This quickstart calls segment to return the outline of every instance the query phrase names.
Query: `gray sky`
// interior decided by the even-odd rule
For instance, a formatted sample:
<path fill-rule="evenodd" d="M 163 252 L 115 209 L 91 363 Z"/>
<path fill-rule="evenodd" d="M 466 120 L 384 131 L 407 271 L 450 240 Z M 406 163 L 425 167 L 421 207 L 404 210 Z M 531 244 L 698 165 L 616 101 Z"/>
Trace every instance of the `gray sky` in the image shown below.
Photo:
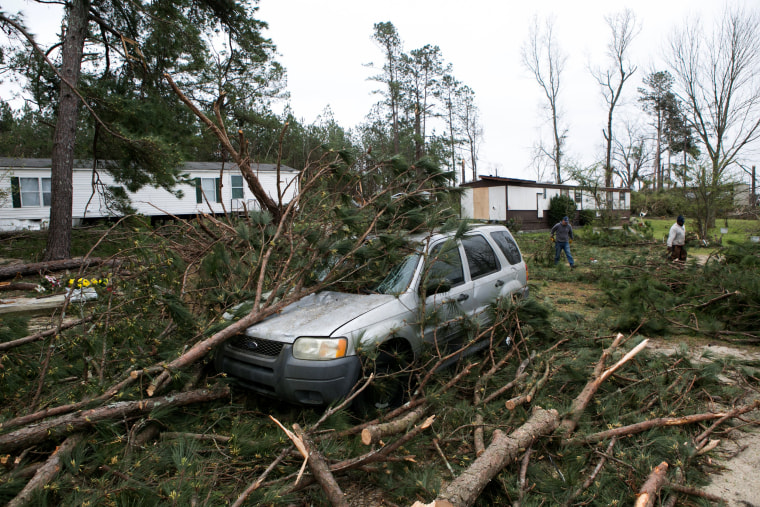
<path fill-rule="evenodd" d="M 629 7 L 636 15 L 642 30 L 632 44 L 631 60 L 639 69 L 627 83 L 615 118 L 623 118 L 626 109 L 638 111 L 637 88 L 642 85 L 642 78 L 652 70 L 665 70 L 663 58 L 667 36 L 689 16 L 699 16 L 708 27 L 721 12 L 726 2 L 715 0 L 536 0 L 525 2 L 472 0 L 464 4 L 459 0 L 380 0 L 373 2 L 354 0 L 260 0 L 259 18 L 269 23 L 268 35 L 278 47 L 279 61 L 287 68 L 291 107 L 297 115 L 309 124 L 329 106 L 339 124 L 349 129 L 360 122 L 380 96 L 371 94 L 378 84 L 367 79 L 377 72 L 364 65 L 373 62 L 381 64 L 382 53 L 372 39 L 374 22 L 393 22 L 407 52 L 429 44 L 439 46 L 444 60 L 452 64 L 454 76 L 475 91 L 484 133 L 479 156 L 479 173 L 535 180 L 536 173 L 531 166 L 532 147 L 543 129 L 547 129 L 541 90 L 520 62 L 520 52 L 534 17 L 554 16 L 556 38 L 568 58 L 559 100 L 568 131 L 567 156 L 583 166 L 601 158 L 606 111 L 600 89 L 587 68 L 606 65 L 604 52 L 611 35 L 604 17 Z M 10 14 L 22 10 L 31 15 L 27 22 L 36 35 L 53 34 L 60 30 L 60 13 L 27 0 L 3 0 L 1 8 Z"/>

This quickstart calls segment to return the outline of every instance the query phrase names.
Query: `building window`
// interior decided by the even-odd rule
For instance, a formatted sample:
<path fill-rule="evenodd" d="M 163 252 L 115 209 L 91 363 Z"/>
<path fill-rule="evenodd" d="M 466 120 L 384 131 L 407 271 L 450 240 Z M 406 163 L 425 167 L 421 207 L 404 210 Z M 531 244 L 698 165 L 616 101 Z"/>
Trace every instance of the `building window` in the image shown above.
<path fill-rule="evenodd" d="M 581 203 L 582 201 L 582 194 L 581 190 L 577 189 L 575 189 L 574 192 L 574 199 L 576 203 Z"/>
<path fill-rule="evenodd" d="M 562 196 L 569 197 L 569 189 L 568 189 L 565 188 L 560 190 L 560 193 Z"/>
<path fill-rule="evenodd" d="M 243 179 L 242 175 L 231 175 L 231 195 L 232 199 L 244 199 L 244 194 Z"/>
<path fill-rule="evenodd" d="M 619 195 L 619 204 L 621 208 L 625 208 L 626 204 L 626 197 L 625 192 L 620 192 Z"/>
<path fill-rule="evenodd" d="M 11 182 L 12 200 L 14 208 L 23 207 L 37 207 L 44 206 L 49 207 L 51 204 L 51 178 L 12 177 Z"/>
<path fill-rule="evenodd" d="M 196 178 L 196 200 L 199 204 L 204 203 L 204 195 L 206 200 L 209 202 L 221 202 L 220 195 L 220 182 L 219 178 Z"/>
<path fill-rule="evenodd" d="M 612 209 L 613 207 L 613 192 L 611 191 L 607 191 L 606 193 L 606 197 L 608 209 Z"/>

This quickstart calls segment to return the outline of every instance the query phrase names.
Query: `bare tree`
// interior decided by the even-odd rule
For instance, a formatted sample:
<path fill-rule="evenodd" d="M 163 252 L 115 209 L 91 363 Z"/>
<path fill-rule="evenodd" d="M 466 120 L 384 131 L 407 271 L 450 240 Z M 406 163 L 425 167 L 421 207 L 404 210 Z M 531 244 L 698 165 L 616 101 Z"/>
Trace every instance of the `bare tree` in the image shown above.
<path fill-rule="evenodd" d="M 542 143 L 539 151 L 552 160 L 554 167 L 554 178 L 556 183 L 562 183 L 561 162 L 567 129 L 561 126 L 561 121 L 558 103 L 562 73 L 564 69 L 567 57 L 560 49 L 554 36 L 554 21 L 550 18 L 546 19 L 542 28 L 540 25 L 539 20 L 536 16 L 530 29 L 529 38 L 522 48 L 522 60 L 525 67 L 531 72 L 546 96 L 548 109 L 553 131 L 553 146 L 551 150 L 546 149 Z"/>
<path fill-rule="evenodd" d="M 647 142 L 646 136 L 642 132 L 639 126 L 629 121 L 624 124 L 624 135 L 615 137 L 613 156 L 617 166 L 615 172 L 622 181 L 622 186 L 629 188 L 633 190 L 637 181 L 641 181 L 643 177 L 642 168 L 650 161 L 650 146 Z"/>
<path fill-rule="evenodd" d="M 715 190 L 725 181 L 726 171 L 743 151 L 760 139 L 760 11 L 738 7 L 734 9 L 727 8 L 709 32 L 702 29 L 699 20 L 687 21 L 681 30 L 674 32 L 670 39 L 670 66 L 676 81 L 677 91 L 682 100 L 687 124 L 696 132 L 708 160 L 709 170 L 698 173 L 705 175 L 710 190 Z M 707 203 L 703 222 L 706 228 L 714 223 L 715 209 Z M 706 195 L 718 195 L 714 191 Z"/>
<path fill-rule="evenodd" d="M 628 61 L 628 53 L 632 42 L 640 30 L 634 13 L 629 8 L 618 13 L 604 17 L 611 31 L 611 39 L 607 47 L 607 54 L 611 61 L 610 67 L 604 70 L 600 69 L 591 72 L 599 84 L 607 107 L 607 125 L 603 132 L 606 148 L 604 171 L 605 171 L 604 184 L 608 187 L 612 186 L 613 169 L 612 164 L 612 155 L 614 139 L 612 130 L 614 110 L 619 101 L 625 82 L 635 73 L 637 67 Z"/>

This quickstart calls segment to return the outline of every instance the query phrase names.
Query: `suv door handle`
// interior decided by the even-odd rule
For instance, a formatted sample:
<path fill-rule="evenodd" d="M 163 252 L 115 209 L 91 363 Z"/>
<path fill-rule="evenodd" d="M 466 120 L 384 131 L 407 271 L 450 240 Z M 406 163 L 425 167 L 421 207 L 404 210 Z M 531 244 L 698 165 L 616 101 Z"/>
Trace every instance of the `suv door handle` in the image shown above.
<path fill-rule="evenodd" d="M 462 294 L 457 297 L 457 301 L 460 302 L 467 300 L 469 297 L 469 295 L 467 294 Z"/>
<path fill-rule="evenodd" d="M 502 280 L 497 280 L 495 284 L 495 287 L 501 287 L 506 283 Z"/>

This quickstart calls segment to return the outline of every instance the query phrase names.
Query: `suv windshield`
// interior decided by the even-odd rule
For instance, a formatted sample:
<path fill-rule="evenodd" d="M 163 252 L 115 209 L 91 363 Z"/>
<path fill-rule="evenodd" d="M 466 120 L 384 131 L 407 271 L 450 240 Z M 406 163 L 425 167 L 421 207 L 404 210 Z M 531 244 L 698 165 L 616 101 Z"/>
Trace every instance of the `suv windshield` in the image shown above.
<path fill-rule="evenodd" d="M 406 291 L 414 275 L 419 259 L 420 255 L 416 253 L 407 256 L 402 262 L 395 266 L 378 286 L 376 292 L 383 294 L 400 294 Z"/>

